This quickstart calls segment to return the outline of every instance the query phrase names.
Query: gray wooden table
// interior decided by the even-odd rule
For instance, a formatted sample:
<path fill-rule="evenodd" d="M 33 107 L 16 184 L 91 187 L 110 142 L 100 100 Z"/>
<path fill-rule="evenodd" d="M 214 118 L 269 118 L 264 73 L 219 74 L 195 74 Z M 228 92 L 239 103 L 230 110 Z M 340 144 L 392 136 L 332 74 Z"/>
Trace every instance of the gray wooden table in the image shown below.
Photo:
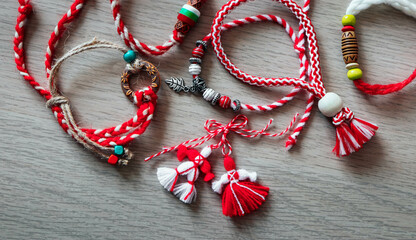
<path fill-rule="evenodd" d="M 259 211 L 242 218 L 229 219 L 221 214 L 221 199 L 202 181 L 197 183 L 198 199 L 193 205 L 184 205 L 160 186 L 155 175 L 157 166 L 175 167 L 178 163 L 173 153 L 145 163 L 141 160 L 165 146 L 205 134 L 202 124 L 210 117 L 226 124 L 235 114 L 211 106 L 197 96 L 179 95 L 163 86 L 154 120 L 145 134 L 131 145 L 136 157 L 127 168 L 114 168 L 85 150 L 62 131 L 40 96 L 23 81 L 14 66 L 12 44 L 18 1 L 4 1 L 1 8 L 0 64 L 0 239 L 208 239 L 244 239 L 265 238 L 288 239 L 416 239 L 416 177 L 415 140 L 416 97 L 414 83 L 399 93 L 388 96 L 368 97 L 359 92 L 347 78 L 340 50 L 340 21 L 349 1 L 318 0 L 312 2 L 310 15 L 319 38 L 324 81 L 328 90 L 338 92 L 356 113 L 379 124 L 381 130 L 362 151 L 340 160 L 331 153 L 335 138 L 334 128 L 315 108 L 312 117 L 297 146 L 288 153 L 284 147 L 284 139 L 268 139 L 247 140 L 234 135 L 230 137 L 235 149 L 234 156 L 240 168 L 258 172 L 260 183 L 270 187 L 270 195 Z M 80 125 L 87 127 L 106 127 L 127 119 L 133 114 L 134 108 L 119 90 L 119 76 L 124 63 L 112 52 L 103 50 L 90 52 L 74 57 L 64 65 L 61 74 L 63 92 L 70 98 Z M 365 72 L 366 82 L 389 83 L 405 79 L 415 67 L 415 20 L 387 6 L 379 6 L 363 12 L 358 19 L 361 65 Z M 259 23 L 232 30 L 223 35 L 224 47 L 237 65 L 247 72 L 263 76 L 297 76 L 298 63 L 289 38 L 280 26 L 270 23 Z M 179 9 L 184 1 L 175 0 L 122 1 L 124 19 L 136 37 L 147 43 L 161 44 L 170 32 Z M 39 0 L 34 2 L 34 12 L 28 25 L 26 44 L 30 71 L 46 87 L 46 82 L 43 63 L 47 40 L 59 18 L 68 8 L 72 1 Z M 91 39 L 95 36 L 122 44 L 116 34 L 108 1 L 89 0 L 77 21 L 71 27 L 59 45 L 58 56 L 80 43 Z M 211 87 L 247 102 L 264 103 L 283 95 L 289 88 L 265 90 L 248 86 L 231 77 L 218 62 L 210 49 L 204 60 L 203 74 Z M 188 60 L 195 42 L 207 33 L 213 17 L 226 0 L 210 0 L 206 5 L 198 25 L 189 35 L 184 43 L 165 56 L 149 59 L 157 64 L 164 79 L 173 76 L 187 76 Z M 271 118 L 275 119 L 273 131 L 281 130 L 295 113 L 303 110 L 306 95 L 301 96 L 280 110 L 267 113 L 249 113 L 250 127 L 260 129 Z M 273 1 L 255 1 L 244 5 L 230 15 L 230 19 L 265 13 L 276 14 L 285 18 L 295 28 L 297 21 L 286 9 Z M 217 153 L 210 159 L 218 176 L 223 173 L 221 154 Z"/>

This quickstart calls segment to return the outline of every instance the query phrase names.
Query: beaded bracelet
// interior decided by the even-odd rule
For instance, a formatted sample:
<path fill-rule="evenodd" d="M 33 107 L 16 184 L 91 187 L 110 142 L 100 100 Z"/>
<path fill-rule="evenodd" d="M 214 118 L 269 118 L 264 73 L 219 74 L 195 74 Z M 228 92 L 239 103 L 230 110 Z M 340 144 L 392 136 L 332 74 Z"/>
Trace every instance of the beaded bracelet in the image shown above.
<path fill-rule="evenodd" d="M 182 8 L 179 12 L 177 17 L 177 21 L 174 29 L 168 40 L 163 45 L 157 46 L 151 46 L 141 42 L 132 35 L 124 23 L 121 17 L 120 10 L 121 6 L 119 0 L 110 0 L 111 7 L 112 13 L 114 19 L 117 32 L 126 46 L 142 54 L 147 55 L 161 55 L 165 53 L 175 45 L 182 42 L 185 36 L 196 23 L 200 16 L 200 10 L 205 2 L 207 0 L 189 0 Z"/>
<path fill-rule="evenodd" d="M 94 40 L 78 46 L 67 53 L 60 59 L 57 62 L 53 68 L 49 69 L 57 42 L 62 36 L 69 23 L 73 21 L 78 14 L 83 5 L 83 0 L 76 0 L 72 5 L 70 9 L 62 18 L 53 32 L 49 41 L 49 46 L 47 50 L 47 59 L 45 63 L 47 68 L 47 74 L 50 84 L 50 92 L 39 85 L 39 83 L 28 73 L 26 61 L 24 47 L 23 48 L 25 26 L 28 15 L 32 12 L 32 7 L 28 0 L 20 0 L 19 14 L 17 21 L 14 43 L 15 59 L 17 68 L 25 80 L 47 100 L 47 104 L 51 109 L 63 129 L 78 142 L 101 157 L 106 158 L 110 164 L 127 165 L 132 156 L 130 151 L 125 146 L 144 132 L 152 119 L 157 97 L 156 92 L 158 88 L 160 79 L 157 72 L 156 68 L 152 65 L 139 59 L 132 59 L 132 53 L 123 48 L 109 42 Z M 58 90 L 55 83 L 56 79 L 55 75 L 63 61 L 69 57 L 84 51 L 95 48 L 113 48 L 125 53 L 124 58 L 132 62 L 127 64 L 126 69 L 122 76 L 122 87 L 126 94 L 138 107 L 136 115 L 131 119 L 114 127 L 103 129 L 90 129 L 80 128 L 75 121 L 72 114 L 68 99 L 61 95 Z M 126 89 L 129 82 L 129 77 L 139 71 L 146 71 L 150 76 L 152 80 L 152 85 L 141 90 L 137 91 L 133 94 L 130 88 Z"/>
<path fill-rule="evenodd" d="M 218 104 L 221 108 L 231 108 L 235 111 L 243 110 L 254 111 L 268 111 L 279 108 L 292 100 L 301 89 L 296 87 L 289 93 L 281 99 L 272 103 L 265 105 L 260 105 L 246 104 L 237 99 L 233 100 L 229 97 L 221 94 L 210 88 L 208 88 L 204 80 L 200 75 L 201 71 L 202 58 L 206 52 L 208 44 L 211 40 L 211 33 L 201 40 L 197 41 L 196 46 L 192 53 L 192 58 L 189 59 L 190 62 L 189 71 L 193 79 L 193 85 L 187 86 L 182 78 L 170 78 L 165 81 L 171 89 L 177 92 L 198 92 L 202 93 L 202 97 L 207 101 L 214 105 Z M 295 51 L 298 55 L 300 64 L 299 74 L 299 79 L 304 79 L 308 76 L 309 60 L 305 55 L 304 29 L 300 25 L 298 35 L 285 20 L 277 16 L 271 15 L 259 15 L 237 20 L 221 25 L 221 32 L 238 26 L 242 26 L 249 23 L 265 21 L 270 21 L 280 24 L 285 30 L 293 42 Z M 286 142 L 286 148 L 291 149 L 295 144 L 300 133 L 309 119 L 314 99 L 313 95 L 309 94 L 305 111 L 299 122 Z M 302 9 L 307 13 L 309 9 L 310 2 L 306 0 Z M 220 60 L 224 66 L 231 74 L 235 76 L 230 68 Z M 239 70 L 242 74 L 244 79 L 244 72 Z"/>
<path fill-rule="evenodd" d="M 313 25 L 307 15 L 307 9 L 301 7 L 292 0 L 277 0 L 284 5 L 297 17 L 300 22 L 300 28 L 306 39 L 300 38 L 296 45 L 300 48 L 307 44 L 308 55 L 305 50 L 302 51 L 302 58 L 306 58 L 309 54 L 309 64 L 304 66 L 307 70 L 309 81 L 304 77 L 298 78 L 271 78 L 254 76 L 244 72 L 235 66 L 227 56 L 222 47 L 221 38 L 221 33 L 225 28 L 223 22 L 225 18 L 230 12 L 241 4 L 249 0 L 231 0 L 222 7 L 217 13 L 211 28 L 211 34 L 205 37 L 204 39 L 212 38 L 212 44 L 217 57 L 224 66 L 233 76 L 242 81 L 251 85 L 260 86 L 293 86 L 297 88 L 301 88 L 309 92 L 310 96 L 306 113 L 311 109 L 314 98 L 320 98 L 318 105 L 321 112 L 327 117 L 333 118 L 332 122 L 336 129 L 336 144 L 333 151 L 337 156 L 346 156 L 362 148 L 363 144 L 371 139 L 378 127 L 374 124 L 355 117 L 351 110 L 343 106 L 342 100 L 336 93 L 327 93 L 323 85 L 319 56 L 319 50 Z M 221 105 L 228 106 L 230 101 L 226 96 L 220 102 L 220 95 L 205 87 L 204 96 L 212 102 L 219 101 Z M 201 41 L 193 53 L 194 57 L 203 56 L 205 46 Z M 193 81 L 197 90 L 205 85 L 201 84 L 200 77 Z M 191 74 L 200 72 L 199 68 L 194 65 L 191 68 Z M 234 109 L 237 109 L 240 104 L 238 101 L 233 101 Z M 301 121 L 300 125 L 302 128 L 306 121 Z M 176 86 L 182 85 L 176 79 Z M 199 61 L 191 59 L 194 63 L 198 64 Z M 168 83 L 172 85 L 174 83 L 171 79 Z M 210 91 L 205 93 L 206 89 Z"/>
<path fill-rule="evenodd" d="M 355 15 L 368 8 L 372 5 L 385 3 L 390 5 L 412 17 L 416 18 L 416 2 L 409 0 L 352 0 L 346 12 L 342 19 L 343 28 L 342 29 L 342 53 L 344 61 L 348 70 L 347 77 L 354 82 L 354 84 L 357 88 L 365 93 L 372 95 L 384 95 L 399 91 L 413 81 L 416 77 L 416 68 L 408 78 L 401 82 L 390 84 L 374 84 L 374 85 L 366 83 L 362 80 L 363 73 L 358 64 L 358 43 L 354 27 L 356 22 Z"/>

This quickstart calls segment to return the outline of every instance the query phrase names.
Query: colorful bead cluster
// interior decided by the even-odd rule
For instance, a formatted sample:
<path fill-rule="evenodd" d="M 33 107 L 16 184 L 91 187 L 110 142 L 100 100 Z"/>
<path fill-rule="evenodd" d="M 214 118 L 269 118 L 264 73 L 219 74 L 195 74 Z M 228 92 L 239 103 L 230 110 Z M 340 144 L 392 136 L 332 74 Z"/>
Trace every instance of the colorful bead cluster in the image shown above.
<path fill-rule="evenodd" d="M 120 145 L 116 145 L 114 148 L 114 154 L 110 155 L 110 157 L 108 159 L 108 163 L 114 165 L 118 164 L 119 160 L 119 157 L 123 156 L 125 152 L 124 147 Z"/>
<path fill-rule="evenodd" d="M 342 52 L 344 61 L 348 70 L 347 77 L 351 80 L 357 80 L 362 78 L 363 72 L 359 67 L 358 60 L 358 42 L 357 40 L 354 26 L 356 22 L 356 19 L 354 15 L 345 15 L 342 19 L 342 23 L 344 27 L 342 29 Z"/>

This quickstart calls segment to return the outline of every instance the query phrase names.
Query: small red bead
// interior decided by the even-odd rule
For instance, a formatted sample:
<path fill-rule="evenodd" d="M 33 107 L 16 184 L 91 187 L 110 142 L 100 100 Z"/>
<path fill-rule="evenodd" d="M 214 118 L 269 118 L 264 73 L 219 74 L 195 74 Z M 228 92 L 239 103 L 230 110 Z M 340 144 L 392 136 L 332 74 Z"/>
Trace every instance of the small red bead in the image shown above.
<path fill-rule="evenodd" d="M 227 96 L 222 96 L 219 101 L 219 106 L 226 109 L 230 107 L 231 103 L 231 99 Z"/>
<path fill-rule="evenodd" d="M 204 54 L 204 52 L 202 46 L 199 46 L 195 48 L 194 49 L 192 53 L 193 57 L 198 58 L 202 58 Z"/>
<path fill-rule="evenodd" d="M 117 163 L 119 159 L 116 155 L 111 155 L 108 160 L 108 163 L 113 165 L 117 164 Z"/>
<path fill-rule="evenodd" d="M 342 29 L 343 32 L 350 31 L 355 31 L 355 28 L 352 26 L 344 26 Z"/>

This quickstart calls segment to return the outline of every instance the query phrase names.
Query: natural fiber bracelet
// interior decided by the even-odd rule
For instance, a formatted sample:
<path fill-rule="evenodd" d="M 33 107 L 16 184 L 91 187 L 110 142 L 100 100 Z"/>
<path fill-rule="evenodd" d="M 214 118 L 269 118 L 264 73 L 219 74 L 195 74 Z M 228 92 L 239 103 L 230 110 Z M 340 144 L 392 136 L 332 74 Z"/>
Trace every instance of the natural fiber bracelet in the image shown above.
<path fill-rule="evenodd" d="M 197 41 L 196 46 L 192 53 L 192 58 L 189 59 L 190 62 L 189 71 L 193 79 L 193 83 L 190 87 L 185 85 L 185 81 L 181 78 L 172 78 L 165 80 L 170 88 L 177 92 L 197 92 L 201 93 L 204 99 L 214 105 L 218 105 L 223 108 L 231 108 L 235 111 L 243 110 L 252 111 L 269 111 L 280 107 L 292 100 L 301 89 L 296 87 L 288 94 L 281 99 L 272 103 L 265 105 L 260 105 L 246 104 L 237 99 L 233 100 L 229 97 L 218 92 L 213 89 L 208 87 L 205 81 L 200 75 L 202 68 L 202 59 L 211 40 L 211 33 L 201 40 Z M 268 21 L 274 22 L 280 24 L 285 30 L 293 42 L 295 51 L 298 55 L 300 64 L 299 74 L 300 73 L 299 79 L 306 79 L 308 72 L 309 61 L 305 54 L 304 28 L 300 27 L 298 35 L 285 20 L 277 16 L 271 15 L 259 15 L 237 20 L 221 25 L 221 31 L 223 31 L 236 27 L 255 22 Z M 293 131 L 286 143 L 287 149 L 290 149 L 296 142 L 299 135 L 309 118 L 313 103 L 314 98 L 312 94 L 309 94 L 305 111 L 301 119 Z M 306 0 L 303 9 L 308 13 L 310 1 Z M 224 64 L 222 65 L 232 74 L 231 70 Z"/>
<path fill-rule="evenodd" d="M 47 90 L 40 86 L 28 72 L 23 45 L 24 37 L 24 27 L 32 8 L 28 0 L 20 0 L 19 15 L 17 21 L 14 47 L 17 67 L 24 79 L 30 83 L 34 89 L 38 91 L 47 100 L 47 104 L 52 110 L 62 128 L 78 142 L 88 149 L 102 157 L 108 159 L 109 164 L 117 164 L 126 165 L 132 156 L 131 152 L 125 147 L 128 143 L 142 134 L 150 123 L 152 118 L 157 99 L 156 92 L 158 88 L 160 80 L 156 68 L 151 64 L 141 60 L 135 59 L 128 64 L 125 71 L 122 76 L 122 88 L 126 95 L 138 106 L 138 110 L 135 116 L 128 121 L 114 127 L 103 129 L 86 129 L 78 127 L 72 115 L 68 99 L 61 95 L 58 90 L 55 83 L 55 75 L 62 63 L 71 56 L 90 49 L 99 48 L 110 48 L 117 49 L 125 53 L 127 50 L 114 44 L 104 41 L 94 40 L 81 45 L 73 49 L 63 56 L 47 74 L 50 84 L 50 91 Z M 49 66 L 54 53 L 54 48 L 57 44 L 68 24 L 78 15 L 79 11 L 82 8 L 83 0 L 77 0 L 74 3 L 58 24 L 51 36 L 49 43 L 53 45 L 53 48 L 48 47 L 46 65 Z M 149 74 L 152 80 L 152 85 L 134 93 L 131 90 L 128 85 L 128 80 L 131 75 L 144 70 Z"/>
<path fill-rule="evenodd" d="M 129 31 L 122 19 L 120 11 L 121 6 L 119 0 L 110 0 L 111 7 L 112 13 L 117 31 L 126 46 L 142 54 L 147 55 L 161 55 L 165 53 L 175 45 L 182 42 L 185 36 L 189 31 L 197 22 L 200 15 L 200 10 L 202 6 L 206 0 L 189 0 L 181 9 L 178 14 L 177 21 L 175 25 L 175 28 L 169 38 L 163 45 L 157 46 L 151 46 L 137 40 Z"/>
<path fill-rule="evenodd" d="M 362 80 L 363 73 L 358 64 L 358 43 L 354 27 L 356 22 L 355 16 L 364 10 L 375 4 L 388 4 L 410 16 L 416 18 L 416 2 L 411 0 L 352 0 L 347 10 L 346 14 L 342 19 L 343 28 L 342 29 L 342 52 L 344 61 L 348 70 L 347 77 L 352 80 L 357 88 L 365 93 L 372 95 L 384 95 L 399 91 L 413 81 L 416 77 L 416 68 L 408 78 L 401 82 L 390 84 L 374 84 L 374 85 L 366 83 Z"/>

